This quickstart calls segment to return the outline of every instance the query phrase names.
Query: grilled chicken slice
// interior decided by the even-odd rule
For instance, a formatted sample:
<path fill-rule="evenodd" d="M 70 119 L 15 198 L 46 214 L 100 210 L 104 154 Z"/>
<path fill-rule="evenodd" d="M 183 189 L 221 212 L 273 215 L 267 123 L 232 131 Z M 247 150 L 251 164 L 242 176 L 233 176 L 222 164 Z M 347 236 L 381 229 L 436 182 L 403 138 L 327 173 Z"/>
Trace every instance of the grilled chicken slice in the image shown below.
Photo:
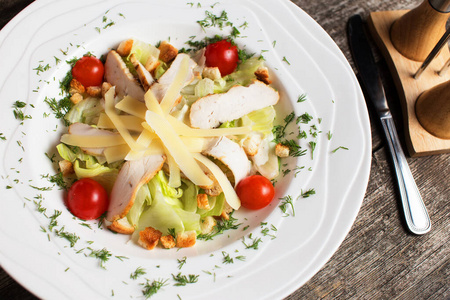
<path fill-rule="evenodd" d="M 248 176 L 251 168 L 251 165 L 249 161 L 245 152 L 240 145 L 226 137 L 222 136 L 213 140 L 208 148 L 201 153 L 206 155 L 211 156 L 220 161 L 224 164 L 230 169 L 234 176 L 235 182 L 235 187 L 239 181 Z"/>
<path fill-rule="evenodd" d="M 144 101 L 144 97 L 145 91 L 131 73 L 119 54 L 116 51 L 112 50 L 108 53 L 105 64 L 105 80 L 113 86 L 116 86 L 116 93 L 121 96 L 129 95 L 135 99 L 140 101 Z"/>
<path fill-rule="evenodd" d="M 69 126 L 68 130 L 69 134 L 84 136 L 116 136 L 120 134 L 116 133 L 115 133 L 108 130 L 99 129 L 83 123 L 74 123 Z M 92 155 L 99 156 L 103 155 L 105 148 L 93 148 L 81 147 L 82 150 L 86 153 Z"/>
<path fill-rule="evenodd" d="M 174 80 L 180 69 L 181 63 L 184 57 L 189 56 L 186 54 L 180 53 L 182 54 L 178 54 L 167 71 L 158 79 L 158 82 L 154 83 L 150 88 L 159 102 L 162 100 L 170 86 Z M 183 86 L 185 86 L 192 82 L 194 75 L 193 70 L 197 64 L 189 57 L 189 71 L 185 79 L 185 82 Z"/>
<path fill-rule="evenodd" d="M 126 161 L 122 167 L 114 184 L 110 197 L 110 202 L 106 218 L 108 221 L 113 222 L 125 217 L 133 205 L 137 193 L 141 186 L 149 181 L 162 167 L 165 160 L 165 156 L 159 155 L 150 155 L 152 156 L 147 156 L 139 160 L 130 161 Z"/>
<path fill-rule="evenodd" d="M 197 128 L 205 129 L 214 128 L 225 122 L 238 119 L 249 113 L 277 103 L 279 99 L 279 93 L 274 89 L 259 81 L 256 80 L 247 87 L 241 86 L 236 86 L 232 88 L 227 92 L 222 94 L 212 94 L 199 99 L 191 105 L 190 118 L 191 126 Z"/>
<path fill-rule="evenodd" d="M 139 80 L 141 84 L 144 89 L 144 91 L 147 91 L 150 87 L 154 80 L 152 76 L 148 70 L 141 64 L 134 54 L 133 53 L 130 57 L 131 62 L 135 68 L 138 75 Z"/>

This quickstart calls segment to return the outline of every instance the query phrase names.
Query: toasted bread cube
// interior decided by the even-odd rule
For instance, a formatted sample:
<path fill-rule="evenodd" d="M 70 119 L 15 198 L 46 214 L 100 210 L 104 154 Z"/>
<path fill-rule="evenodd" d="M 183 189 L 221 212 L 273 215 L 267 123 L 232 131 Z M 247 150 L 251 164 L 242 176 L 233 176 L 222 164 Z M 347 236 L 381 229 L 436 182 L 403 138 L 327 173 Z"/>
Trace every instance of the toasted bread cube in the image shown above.
<path fill-rule="evenodd" d="M 112 86 L 111 84 L 107 82 L 103 82 L 102 85 L 101 89 L 102 89 L 102 96 L 104 99 L 104 96 L 106 93 Z"/>
<path fill-rule="evenodd" d="M 69 94 L 72 95 L 76 93 L 77 93 L 81 94 L 85 92 L 85 88 L 79 81 L 74 78 L 70 81 L 69 88 Z"/>
<path fill-rule="evenodd" d="M 156 69 L 160 64 L 159 60 L 155 57 L 153 56 L 149 56 L 149 57 L 144 67 L 145 67 L 146 70 L 152 74 L 152 76 L 154 76 L 154 72 Z"/>
<path fill-rule="evenodd" d="M 270 80 L 269 79 L 269 72 L 267 67 L 259 67 L 254 73 L 256 77 L 259 81 L 261 81 L 266 84 L 269 84 L 273 82 Z"/>
<path fill-rule="evenodd" d="M 163 234 L 159 231 L 151 227 L 146 227 L 145 229 L 139 232 L 139 239 L 138 241 L 139 245 L 140 245 L 148 250 L 151 250 L 155 248 L 159 241 L 162 235 Z"/>
<path fill-rule="evenodd" d="M 208 196 L 205 194 L 198 194 L 197 197 L 197 204 L 198 208 L 205 210 L 210 210 L 210 204 L 209 206 Z"/>
<path fill-rule="evenodd" d="M 176 246 L 175 240 L 173 236 L 171 235 L 165 235 L 167 236 L 162 236 L 160 239 L 161 243 L 165 249 L 170 249 Z"/>
<path fill-rule="evenodd" d="M 229 215 L 233 210 L 233 209 L 226 201 L 224 207 L 224 208 L 220 216 L 221 218 L 225 220 L 229 220 Z"/>
<path fill-rule="evenodd" d="M 86 91 L 88 95 L 92 97 L 96 97 L 98 98 L 102 96 L 102 87 L 98 86 L 89 86 L 91 87 L 87 87 Z"/>
<path fill-rule="evenodd" d="M 212 232 L 212 231 L 217 223 L 213 216 L 206 216 L 202 221 L 200 225 L 202 234 L 206 234 Z"/>
<path fill-rule="evenodd" d="M 120 56 L 128 56 L 130 53 L 134 42 L 133 39 L 128 39 L 130 40 L 123 41 L 120 43 L 116 51 Z"/>
<path fill-rule="evenodd" d="M 131 225 L 126 217 L 119 219 L 112 222 L 112 224 L 108 226 L 109 229 L 115 232 L 123 234 L 128 234 L 128 235 L 132 234 L 135 230 L 134 226 Z"/>
<path fill-rule="evenodd" d="M 203 79 L 204 78 L 208 78 L 212 80 L 217 80 L 221 78 L 222 77 L 220 71 L 218 67 L 205 67 L 202 72 Z"/>
<path fill-rule="evenodd" d="M 191 247 L 195 245 L 196 241 L 196 232 L 194 231 L 184 231 L 186 232 L 179 233 L 177 234 L 176 241 L 176 246 L 180 248 Z"/>
<path fill-rule="evenodd" d="M 276 146 L 275 150 L 275 154 L 279 157 L 284 158 L 289 156 L 289 147 L 280 143 L 279 142 Z"/>
<path fill-rule="evenodd" d="M 61 160 L 63 161 L 59 161 L 59 167 L 63 176 L 67 176 L 74 173 L 74 170 L 72 162 L 65 160 Z"/>
<path fill-rule="evenodd" d="M 73 104 L 76 104 L 83 100 L 83 96 L 79 93 L 77 93 L 73 94 L 70 98 L 70 99 Z"/>
<path fill-rule="evenodd" d="M 248 156 L 253 156 L 257 154 L 259 150 L 259 147 L 262 141 L 262 136 L 259 134 L 254 133 L 256 134 L 251 134 L 246 137 L 241 143 L 242 147 Z"/>
<path fill-rule="evenodd" d="M 159 59 L 166 63 L 168 63 L 172 61 L 178 54 L 178 49 L 166 41 L 162 41 L 158 49 L 160 50 L 160 52 Z"/>

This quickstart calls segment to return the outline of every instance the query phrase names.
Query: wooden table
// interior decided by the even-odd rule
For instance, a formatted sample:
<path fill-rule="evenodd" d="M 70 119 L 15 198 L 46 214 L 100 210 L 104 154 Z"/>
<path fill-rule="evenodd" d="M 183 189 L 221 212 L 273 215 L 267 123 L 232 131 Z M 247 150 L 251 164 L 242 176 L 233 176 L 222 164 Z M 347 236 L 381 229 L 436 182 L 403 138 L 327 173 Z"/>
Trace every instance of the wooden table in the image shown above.
<path fill-rule="evenodd" d="M 372 117 L 372 163 L 369 184 L 361 209 L 351 230 L 338 250 L 321 270 L 304 285 L 286 299 L 446 299 L 450 298 L 450 155 L 446 154 L 417 158 L 407 158 L 426 205 L 432 221 L 432 230 L 424 236 L 411 235 L 405 228 L 400 211 L 399 198 L 394 176 L 387 152 L 387 148 L 376 119 Z M 383 0 L 372 1 L 362 0 L 295 0 L 294 2 L 304 10 L 322 26 L 335 41 L 353 66 L 346 35 L 346 22 L 349 17 L 357 13 L 366 18 L 371 11 L 410 9 L 419 5 L 422 0 L 405 0 L 401 1 Z M 397 94 L 384 61 L 377 55 L 387 94 L 400 135 L 403 136 L 402 116 Z M 17 283 L 0 268 L 0 299 L 37 299 Z M 28 0 L 0 0 L 0 29 L 4 25 L 32 1 Z"/>

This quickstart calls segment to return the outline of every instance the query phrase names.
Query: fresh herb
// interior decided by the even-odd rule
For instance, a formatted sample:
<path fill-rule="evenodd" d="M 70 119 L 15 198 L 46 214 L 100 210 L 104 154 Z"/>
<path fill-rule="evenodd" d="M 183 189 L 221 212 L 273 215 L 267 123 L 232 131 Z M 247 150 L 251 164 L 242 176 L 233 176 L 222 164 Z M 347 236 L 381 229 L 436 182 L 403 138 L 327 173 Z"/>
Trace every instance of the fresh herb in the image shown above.
<path fill-rule="evenodd" d="M 187 257 L 186 256 L 181 259 L 177 259 L 179 266 L 178 264 L 178 269 L 180 269 L 185 265 L 187 261 Z"/>
<path fill-rule="evenodd" d="M 45 97 L 44 102 L 47 103 L 57 119 L 62 119 L 66 126 L 70 125 L 68 121 L 64 119 L 64 116 L 68 113 L 72 106 L 72 101 L 71 103 L 70 98 L 66 97 L 60 100 L 59 101 L 54 98 L 51 98 Z"/>
<path fill-rule="evenodd" d="M 340 146 L 335 149 L 331 151 L 333 152 L 331 153 L 334 153 L 338 151 L 339 149 L 348 150 L 350 150 L 346 147 Z"/>
<path fill-rule="evenodd" d="M 197 23 L 201 26 L 203 30 L 206 28 L 213 27 L 217 27 L 221 29 L 226 26 L 230 26 L 234 25 L 228 20 L 228 17 L 226 11 L 222 11 L 220 15 L 220 16 L 215 15 L 209 11 L 205 11 L 206 16 L 204 20 L 197 21 Z"/>
<path fill-rule="evenodd" d="M 176 274 L 178 275 L 172 275 L 173 279 L 177 282 L 173 285 L 176 286 L 185 286 L 186 284 L 190 284 L 198 282 L 198 279 L 199 275 L 196 275 L 190 274 L 187 276 L 180 273 Z"/>
<path fill-rule="evenodd" d="M 246 244 L 245 240 L 242 241 L 246 249 L 252 249 L 257 250 L 259 245 L 262 241 L 261 238 L 254 238 L 250 237 L 251 241 L 251 243 L 250 244 Z"/>
<path fill-rule="evenodd" d="M 223 259 L 223 263 L 226 264 L 230 264 L 234 263 L 234 261 L 228 253 L 224 251 L 222 251 Z"/>
<path fill-rule="evenodd" d="M 71 233 L 64 231 L 64 227 L 59 230 L 55 230 L 56 235 L 69 241 L 70 243 L 70 247 L 74 247 L 76 243 L 80 238 L 81 237 L 79 237 L 73 233 Z"/>
<path fill-rule="evenodd" d="M 26 103 L 21 101 L 15 101 L 13 105 L 14 110 L 13 111 L 14 117 L 19 120 L 22 121 L 23 121 L 26 119 L 30 119 L 32 118 L 31 115 L 25 115 L 22 110 L 26 105 Z"/>
<path fill-rule="evenodd" d="M 288 207 L 290 207 L 292 211 L 292 215 L 295 216 L 295 211 L 293 203 L 293 199 L 292 196 L 288 195 L 281 198 L 280 197 L 281 203 L 279 206 L 279 207 L 282 211 L 284 214 L 284 216 L 289 216 L 288 209 Z"/>
<path fill-rule="evenodd" d="M 100 266 L 101 268 L 106 269 L 105 266 L 105 264 L 109 259 L 112 255 L 106 248 L 104 248 L 100 250 L 95 250 L 91 248 L 87 248 L 92 252 L 89 255 L 89 257 L 93 257 L 99 259 L 100 261 Z"/>
<path fill-rule="evenodd" d="M 302 94 L 298 97 L 297 102 L 298 103 L 305 102 L 307 99 L 306 94 Z"/>
<path fill-rule="evenodd" d="M 310 189 L 304 192 L 302 190 L 301 197 L 303 198 L 307 198 L 316 193 L 314 188 L 313 188 L 311 189 Z"/>
<path fill-rule="evenodd" d="M 331 140 L 332 136 L 332 134 L 330 130 L 327 134 L 328 141 L 329 140 Z"/>
<path fill-rule="evenodd" d="M 316 142 L 312 141 L 311 142 L 310 140 L 309 145 L 311 149 L 311 159 L 315 158 L 313 157 L 315 156 L 313 156 L 316 145 Z"/>
<path fill-rule="evenodd" d="M 238 228 L 242 223 L 237 223 L 238 220 L 232 216 L 232 213 L 231 213 L 228 220 L 223 219 L 217 222 L 217 223 L 212 232 L 207 234 L 199 234 L 196 239 L 208 241 L 206 240 L 211 240 L 216 236 L 222 234 L 227 230 L 234 230 Z"/>
<path fill-rule="evenodd" d="M 134 280 L 136 280 L 139 276 L 147 274 L 146 273 L 146 272 L 144 268 L 140 267 L 138 267 L 131 275 L 130 273 L 130 278 Z"/>
<path fill-rule="evenodd" d="M 163 287 L 167 285 L 167 283 L 168 279 L 163 280 L 161 279 L 159 280 L 154 280 L 154 281 L 150 283 L 149 280 L 147 280 L 142 291 L 144 297 L 147 299 L 154 295 Z"/>
<path fill-rule="evenodd" d="M 286 129 L 289 124 L 293 121 L 295 117 L 295 113 L 293 112 L 292 112 L 284 118 L 284 125 L 276 125 L 272 130 L 273 133 L 275 137 L 274 140 L 274 142 L 278 143 L 282 141 L 280 140 L 285 137 L 286 133 Z"/>
<path fill-rule="evenodd" d="M 297 124 L 301 123 L 306 124 L 314 118 L 306 112 L 305 113 L 299 116 L 296 121 Z"/>

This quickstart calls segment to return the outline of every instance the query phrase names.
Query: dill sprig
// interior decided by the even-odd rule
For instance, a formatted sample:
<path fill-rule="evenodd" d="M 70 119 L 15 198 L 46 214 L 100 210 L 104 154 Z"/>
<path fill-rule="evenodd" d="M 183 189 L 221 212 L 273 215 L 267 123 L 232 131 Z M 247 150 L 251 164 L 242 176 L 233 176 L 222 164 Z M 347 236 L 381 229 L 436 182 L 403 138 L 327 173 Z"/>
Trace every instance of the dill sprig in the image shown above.
<path fill-rule="evenodd" d="M 228 18 L 226 11 L 222 11 L 220 15 L 219 16 L 215 15 L 209 11 L 205 11 L 206 16 L 205 19 L 197 21 L 197 23 L 201 26 L 204 31 L 206 27 L 207 28 L 212 27 L 217 27 L 221 29 L 223 29 L 223 27 L 229 26 L 233 26 L 232 22 L 229 21 Z"/>
<path fill-rule="evenodd" d="M 173 279 L 177 282 L 173 285 L 176 286 L 185 286 L 186 284 L 190 284 L 198 282 L 198 279 L 199 275 L 190 274 L 187 276 L 180 273 L 176 274 L 178 275 L 172 275 Z"/>
<path fill-rule="evenodd" d="M 290 207 L 292 211 L 292 215 L 295 216 L 295 210 L 292 196 L 288 195 L 285 196 L 281 198 L 280 197 L 281 203 L 279 206 L 279 207 L 282 211 L 284 214 L 284 216 L 289 216 L 288 209 L 288 207 Z"/>
<path fill-rule="evenodd" d="M 217 222 L 216 226 L 215 226 L 213 231 L 210 233 L 205 234 L 201 234 L 196 237 L 198 238 L 196 239 L 208 241 L 206 240 L 211 240 L 216 236 L 222 234 L 227 230 L 234 230 L 238 228 L 242 223 L 237 223 L 238 220 L 232 216 L 232 213 L 231 213 L 228 220 L 223 219 Z"/>
<path fill-rule="evenodd" d="M 164 280 L 160 279 L 159 280 L 155 280 L 150 283 L 150 282 L 151 281 L 147 280 L 142 290 L 143 296 L 147 299 L 154 295 L 163 287 L 167 285 L 168 278 Z"/>
<path fill-rule="evenodd" d="M 139 276 L 147 274 L 146 273 L 146 272 L 144 268 L 140 267 L 138 267 L 134 272 L 130 274 L 130 278 L 134 280 L 136 280 Z"/>
<path fill-rule="evenodd" d="M 104 269 L 106 269 L 105 266 L 105 264 L 109 259 L 112 255 L 106 248 L 104 248 L 100 250 L 95 250 L 91 248 L 88 247 L 88 248 L 91 252 L 89 255 L 89 257 L 93 257 L 99 259 L 100 261 L 100 267 Z"/>

